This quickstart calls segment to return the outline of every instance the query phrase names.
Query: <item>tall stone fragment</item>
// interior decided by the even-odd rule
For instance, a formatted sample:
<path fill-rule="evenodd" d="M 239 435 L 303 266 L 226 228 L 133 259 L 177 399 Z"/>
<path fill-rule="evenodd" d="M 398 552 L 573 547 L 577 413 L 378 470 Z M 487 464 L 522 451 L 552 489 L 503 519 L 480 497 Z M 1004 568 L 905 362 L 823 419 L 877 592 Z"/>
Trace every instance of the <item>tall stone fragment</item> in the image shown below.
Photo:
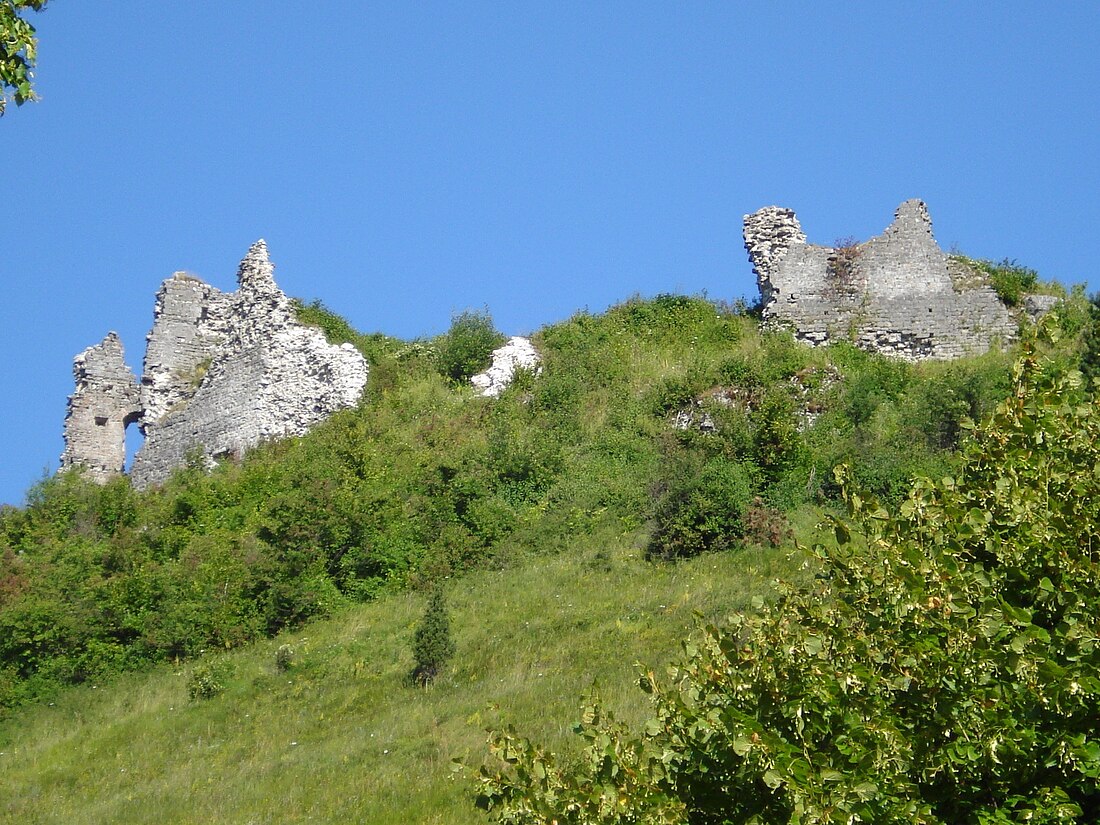
<path fill-rule="evenodd" d="M 211 363 L 215 352 L 229 334 L 231 296 L 185 273 L 177 272 L 163 283 L 156 296 L 153 327 L 148 335 L 141 382 L 141 398 L 144 411 L 141 425 L 144 432 L 147 423 L 160 420 L 171 410 L 191 397 Z"/>
<path fill-rule="evenodd" d="M 178 341 L 181 349 L 156 357 L 157 364 L 169 364 L 168 372 L 197 362 L 203 369 L 194 371 L 190 393 L 179 382 L 160 381 L 161 386 L 170 388 L 176 399 L 154 417 L 148 410 L 144 419 L 146 440 L 134 460 L 132 479 L 139 488 L 162 482 L 197 449 L 208 463 L 226 457 L 237 457 L 264 440 L 302 434 L 337 410 L 356 405 L 369 374 L 364 357 L 350 344 L 330 345 L 320 330 L 298 322 L 289 300 L 275 283 L 266 245 L 262 240 L 252 246 L 238 268 L 238 291 L 228 294 L 211 292 L 186 314 L 164 312 L 156 318 L 148 341 Z M 187 333 L 183 317 L 208 320 L 205 328 L 193 321 L 194 334 Z M 152 379 L 145 384 L 150 390 L 158 383 Z"/>
<path fill-rule="evenodd" d="M 123 472 L 126 458 L 125 430 L 128 425 L 138 420 L 141 412 L 139 389 L 134 374 L 125 363 L 122 345 L 116 333 L 111 331 L 99 344 L 88 348 L 75 357 L 73 368 L 75 388 L 69 399 L 64 428 L 65 449 L 61 457 L 61 470 L 82 466 L 89 478 L 102 483 Z"/>
<path fill-rule="evenodd" d="M 953 358 L 986 351 L 996 342 L 1013 340 L 1017 326 L 1008 309 L 989 285 L 947 257 L 935 242 L 927 207 L 920 200 L 909 200 L 899 206 L 893 222 L 882 234 L 863 243 L 841 249 L 807 244 L 793 211 L 770 206 L 744 218 L 744 241 L 756 273 L 766 322 L 788 326 L 799 339 L 815 344 L 849 339 L 862 347 L 911 360 L 926 358 Z"/>

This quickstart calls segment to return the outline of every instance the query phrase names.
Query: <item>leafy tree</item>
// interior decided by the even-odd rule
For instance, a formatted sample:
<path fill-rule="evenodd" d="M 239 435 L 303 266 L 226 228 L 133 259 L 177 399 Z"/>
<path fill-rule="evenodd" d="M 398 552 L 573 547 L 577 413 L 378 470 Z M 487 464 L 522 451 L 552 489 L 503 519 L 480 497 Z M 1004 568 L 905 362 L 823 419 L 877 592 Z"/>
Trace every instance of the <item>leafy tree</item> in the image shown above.
<path fill-rule="evenodd" d="M 32 73 L 37 57 L 37 44 L 36 29 L 23 15 L 27 9 L 41 11 L 49 0 L 0 0 L 0 116 L 4 113 L 9 96 L 19 105 L 36 99 L 32 83 Z"/>
<path fill-rule="evenodd" d="M 425 612 L 415 632 L 413 643 L 415 666 L 412 677 L 419 683 L 426 684 L 434 679 L 455 653 L 456 647 L 450 632 L 450 624 L 442 587 L 436 587 L 430 595 Z"/>
<path fill-rule="evenodd" d="M 1094 823 L 1100 816 L 1100 568 L 1100 410 L 1078 373 L 1041 361 L 1032 342 L 1014 368 L 1012 395 L 973 433 L 955 477 L 918 482 L 895 514 L 887 512 L 852 488 L 843 468 L 838 470 L 850 516 L 834 521 L 835 540 L 814 547 L 823 567 L 814 588 L 788 588 L 777 602 L 722 628 L 709 626 L 665 685 L 646 672 L 640 684 L 653 698 L 655 714 L 639 735 L 622 728 L 593 701 L 578 729 L 588 742 L 580 763 L 567 766 L 509 729 L 491 736 L 491 747 L 505 767 L 481 770 L 479 804 L 505 823 L 894 823 Z"/>

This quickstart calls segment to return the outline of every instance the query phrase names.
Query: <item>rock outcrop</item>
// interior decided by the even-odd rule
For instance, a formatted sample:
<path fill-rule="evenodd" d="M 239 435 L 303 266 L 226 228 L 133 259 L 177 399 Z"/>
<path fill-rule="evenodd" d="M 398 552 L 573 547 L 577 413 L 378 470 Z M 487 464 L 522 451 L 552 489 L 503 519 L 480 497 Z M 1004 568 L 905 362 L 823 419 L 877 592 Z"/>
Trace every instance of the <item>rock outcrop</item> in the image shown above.
<path fill-rule="evenodd" d="M 123 472 L 126 458 L 124 429 L 141 416 L 140 393 L 135 376 L 124 360 L 123 347 L 116 333 L 111 331 L 99 344 L 88 348 L 75 357 L 73 368 L 75 388 L 69 399 L 64 428 L 65 448 L 60 461 L 62 470 L 81 465 L 91 479 L 102 483 Z"/>
<path fill-rule="evenodd" d="M 339 409 L 356 406 L 368 375 L 365 359 L 351 344 L 330 345 L 320 330 L 299 323 L 289 300 L 276 284 L 264 241 L 254 244 L 238 268 L 238 291 L 226 294 L 182 272 L 166 280 L 157 295 L 153 328 L 148 335 L 140 391 L 121 359 L 121 347 L 115 336 L 111 356 L 129 377 L 131 391 L 125 411 L 114 414 L 122 424 L 110 430 L 111 444 L 89 448 L 84 437 L 70 437 L 67 424 L 64 465 L 101 466 L 101 455 L 110 455 L 112 472 L 121 472 L 125 456 L 124 431 L 126 423 L 138 422 L 146 438 L 134 460 L 131 477 L 138 488 L 159 483 L 196 454 L 208 465 L 222 458 L 237 457 L 264 440 L 303 434 Z M 109 398 L 106 380 L 84 381 L 88 388 L 81 393 L 80 365 L 95 348 L 77 357 L 78 396 L 99 409 Z"/>
<path fill-rule="evenodd" d="M 744 217 L 744 243 L 756 272 L 766 322 L 791 327 L 797 338 L 815 344 L 849 339 L 859 346 L 911 360 L 926 358 L 952 358 L 984 352 L 999 341 L 1011 341 L 1018 325 L 992 288 L 961 263 L 952 260 L 936 245 L 925 203 L 909 199 L 898 208 L 894 221 L 882 234 L 864 243 L 830 247 L 808 244 L 793 210 L 770 206 Z"/>
<path fill-rule="evenodd" d="M 491 353 L 491 363 L 488 369 L 471 377 L 470 382 L 480 390 L 480 395 L 488 397 L 497 397 L 511 384 L 517 369 L 525 369 L 538 370 L 542 360 L 530 340 L 524 337 L 516 336 L 511 338 L 502 346 Z"/>

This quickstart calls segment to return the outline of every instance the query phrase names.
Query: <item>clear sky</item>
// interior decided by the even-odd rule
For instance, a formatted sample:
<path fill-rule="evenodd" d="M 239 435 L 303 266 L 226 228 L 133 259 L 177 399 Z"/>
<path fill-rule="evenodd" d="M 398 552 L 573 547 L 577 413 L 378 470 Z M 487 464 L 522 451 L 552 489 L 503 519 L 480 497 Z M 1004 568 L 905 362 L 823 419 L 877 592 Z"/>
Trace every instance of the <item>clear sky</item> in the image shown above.
<path fill-rule="evenodd" d="M 233 288 L 237 263 L 254 239 L 266 237 L 281 287 L 292 296 L 321 299 L 360 328 L 410 338 L 443 332 L 455 311 L 486 307 L 506 334 L 529 332 L 585 308 L 597 312 L 634 294 L 701 293 L 726 300 L 757 293 L 740 235 L 742 215 L 773 203 L 795 209 L 811 242 L 870 237 L 885 228 L 901 200 L 918 196 L 928 203 L 939 243 L 977 257 L 1014 258 L 1068 284 L 1092 278 L 1100 213 L 1100 3 L 552 2 L 447 3 L 259 0 L 164 2 L 54 0 L 35 20 L 41 36 L 37 104 L 11 109 L 0 121 L 6 233 L 0 262 L 1 501 L 21 504 L 26 487 L 57 466 L 73 356 L 115 329 L 138 372 L 157 287 L 175 270 L 187 270 L 226 290 Z"/>

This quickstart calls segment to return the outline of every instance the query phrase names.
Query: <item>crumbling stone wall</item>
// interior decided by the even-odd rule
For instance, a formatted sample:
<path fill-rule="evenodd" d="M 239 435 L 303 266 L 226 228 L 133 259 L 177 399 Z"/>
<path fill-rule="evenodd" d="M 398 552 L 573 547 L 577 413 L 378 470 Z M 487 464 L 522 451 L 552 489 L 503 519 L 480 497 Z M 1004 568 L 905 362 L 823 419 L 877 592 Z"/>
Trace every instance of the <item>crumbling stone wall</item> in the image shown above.
<path fill-rule="evenodd" d="M 984 352 L 998 341 L 1011 341 L 1016 335 L 1016 322 L 992 288 L 973 272 L 960 273 L 935 242 L 927 207 L 920 200 L 909 200 L 899 206 L 893 222 L 882 234 L 866 242 L 838 248 L 808 244 L 793 210 L 769 206 L 743 218 L 745 244 L 756 273 L 766 322 L 789 326 L 799 339 L 815 344 L 849 339 L 860 346 L 911 360 L 926 358 L 952 358 Z"/>
<path fill-rule="evenodd" d="M 61 469 L 83 466 L 88 476 L 100 484 L 123 472 L 126 456 L 124 435 L 126 427 L 140 416 L 140 393 L 134 374 L 125 363 L 122 343 L 115 332 L 110 332 L 100 343 L 86 349 L 75 357 L 73 368 L 75 388 L 69 399 L 64 428 L 65 449 L 61 457 Z"/>
<path fill-rule="evenodd" d="M 223 457 L 237 457 L 264 440 L 302 434 L 337 410 L 356 405 L 369 374 L 364 357 L 350 344 L 330 345 L 320 330 L 299 323 L 288 298 L 275 283 L 266 245 L 262 240 L 252 246 L 238 269 L 238 291 L 226 294 L 182 272 L 166 280 L 157 295 L 153 328 L 148 335 L 140 390 L 123 361 L 117 337 L 108 336 L 111 370 L 121 367 L 129 377 L 130 395 L 108 420 L 121 422 L 93 445 L 80 429 L 66 428 L 66 449 L 62 466 L 100 467 L 106 454 L 113 473 L 121 472 L 125 458 L 124 430 L 127 423 L 138 422 L 146 438 L 134 460 L 131 477 L 138 488 L 162 482 L 197 451 L 208 465 Z M 95 409 L 104 408 L 117 394 L 118 381 L 99 378 L 82 383 L 78 368 L 76 400 Z M 88 357 L 94 348 L 77 357 L 77 363 L 99 365 L 103 357 Z M 97 480 L 110 475 L 96 471 Z M 97 366 L 96 375 L 107 369 Z"/>
<path fill-rule="evenodd" d="M 156 296 L 153 327 L 148 335 L 143 367 L 141 398 L 144 412 L 141 424 L 143 433 L 147 422 L 156 422 L 193 395 L 219 347 L 230 334 L 230 313 L 233 297 L 185 273 L 177 272 L 163 283 Z"/>

